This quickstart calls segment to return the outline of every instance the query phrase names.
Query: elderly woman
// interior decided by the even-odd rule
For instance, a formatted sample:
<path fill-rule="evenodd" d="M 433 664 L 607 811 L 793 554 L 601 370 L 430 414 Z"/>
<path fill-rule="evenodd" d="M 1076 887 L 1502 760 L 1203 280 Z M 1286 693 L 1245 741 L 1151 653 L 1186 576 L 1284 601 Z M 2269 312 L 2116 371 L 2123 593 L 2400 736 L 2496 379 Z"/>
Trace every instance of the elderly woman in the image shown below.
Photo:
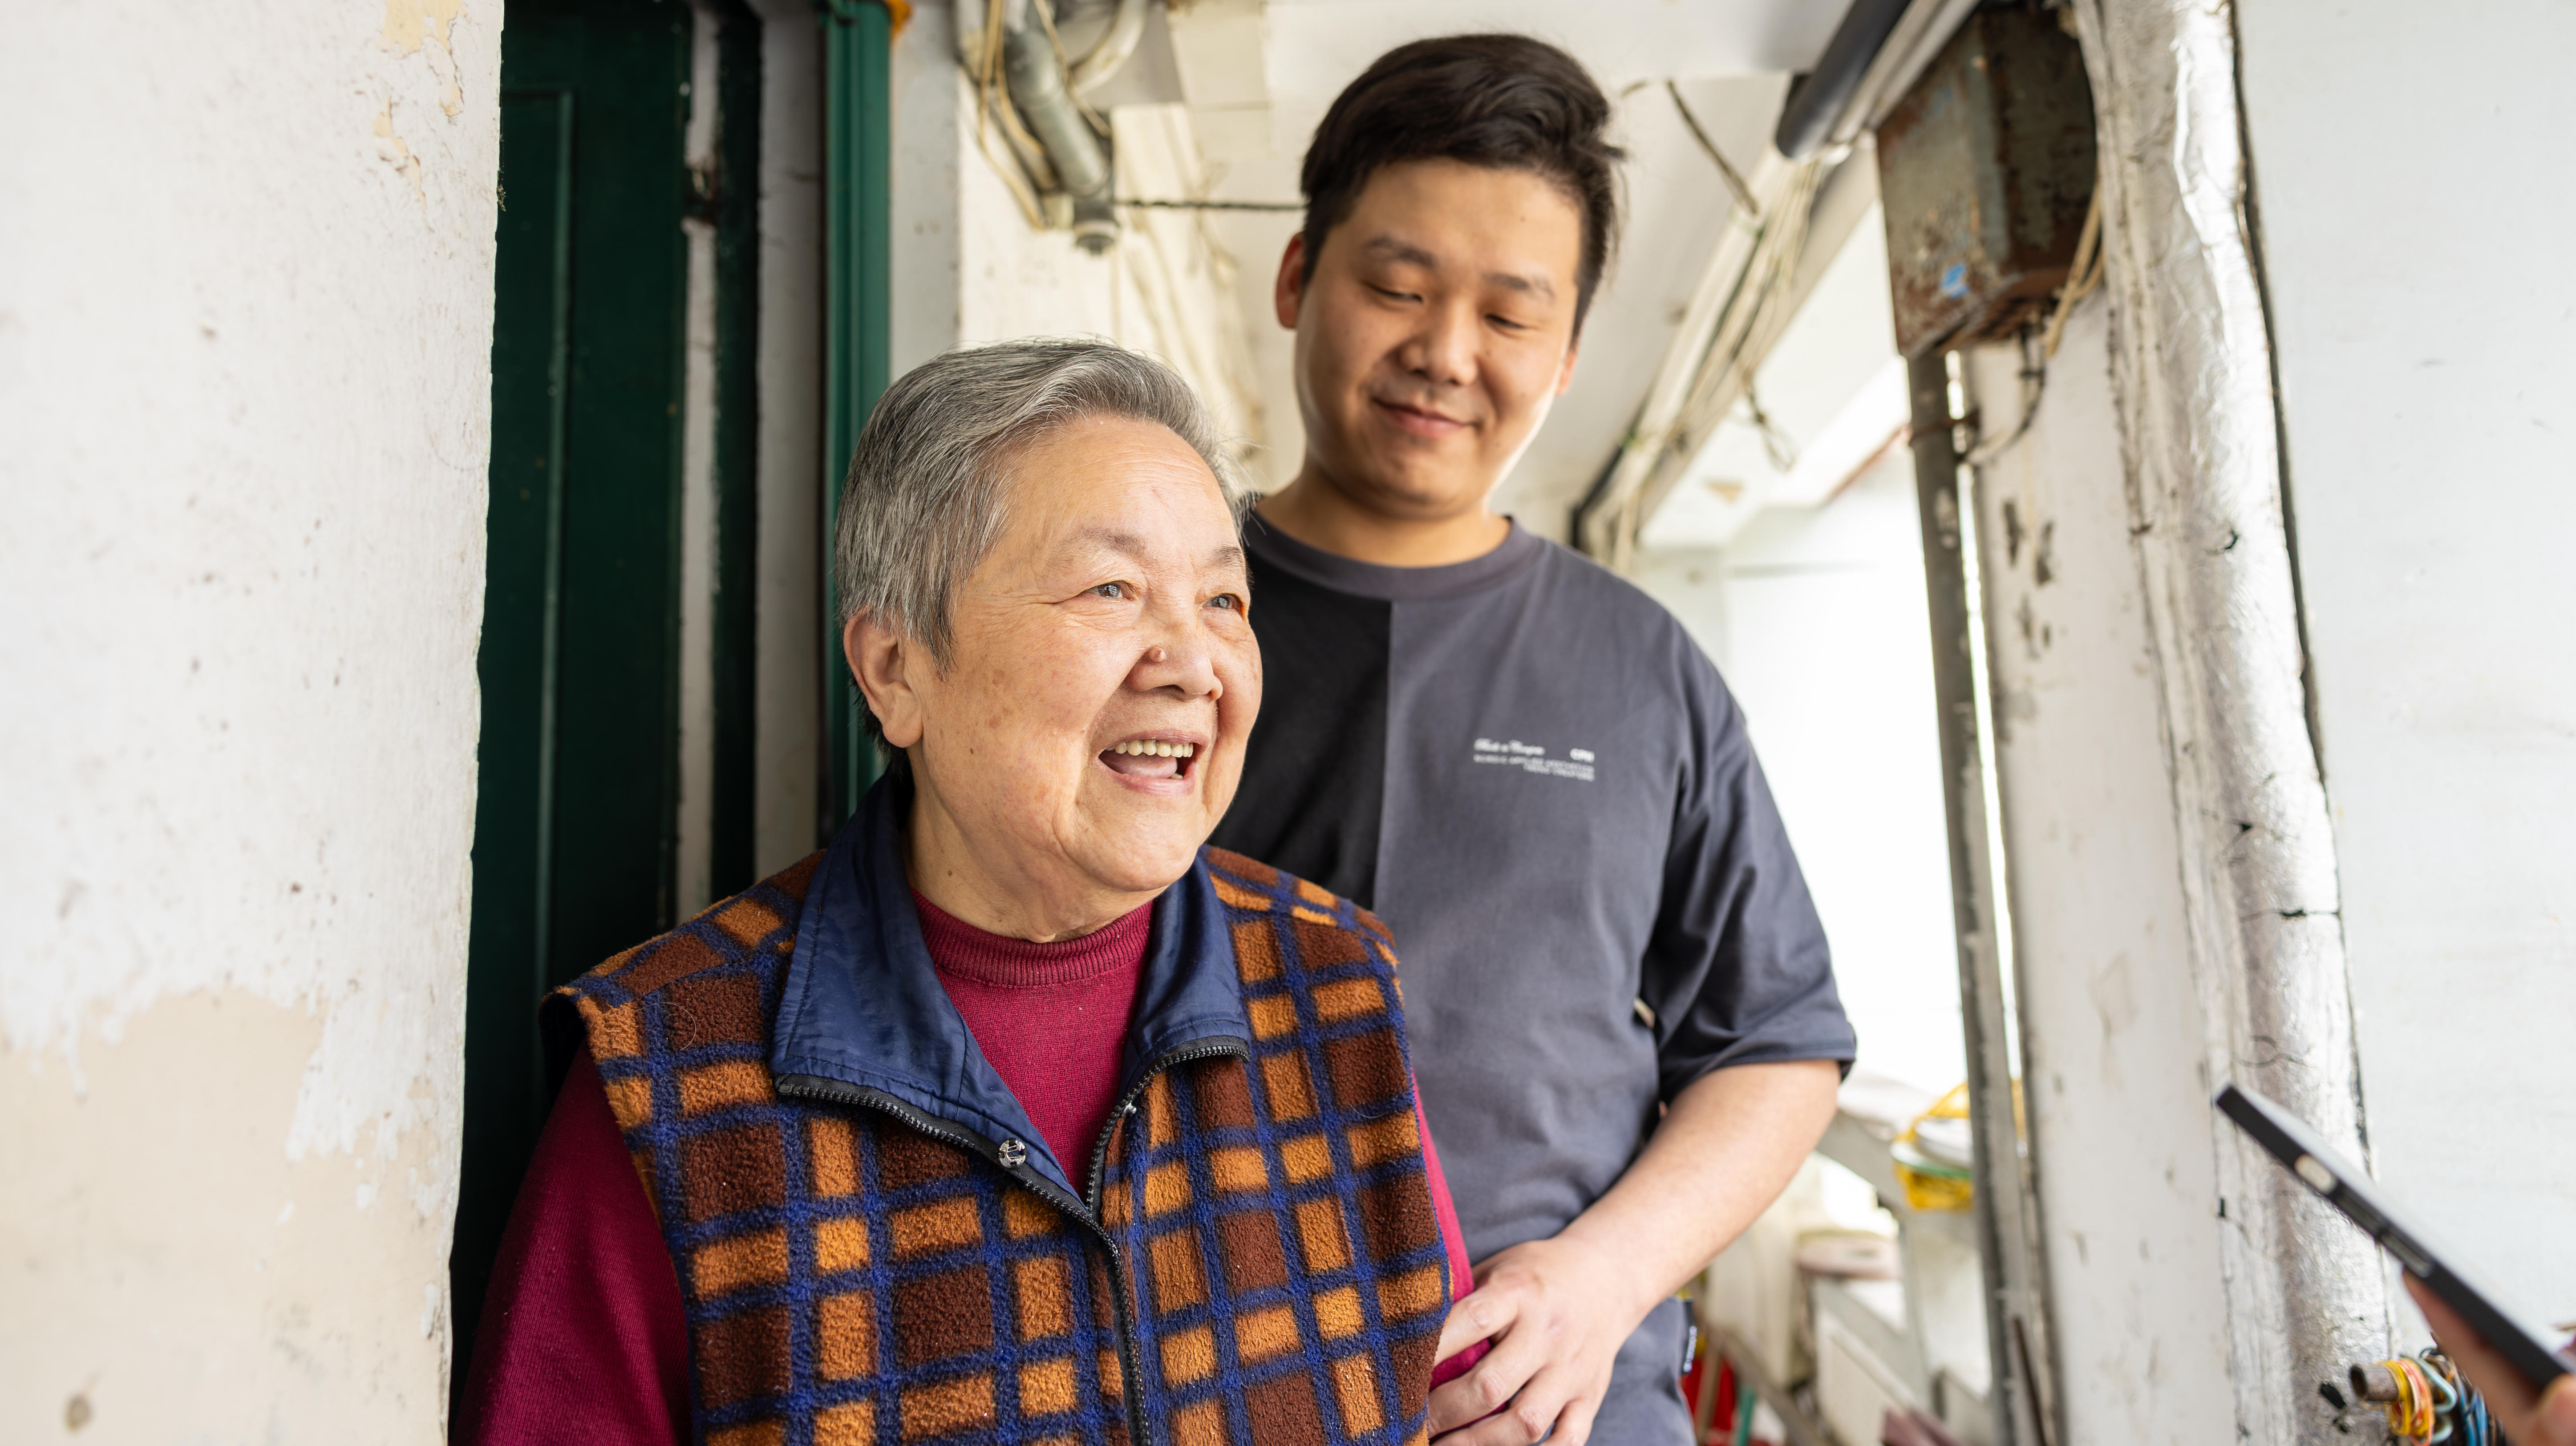
<path fill-rule="evenodd" d="M 1160 365 L 1104 344 L 1024 341 L 945 355 L 894 384 L 859 439 L 835 537 L 845 652 L 893 765 L 829 849 L 583 976 L 549 1007 L 574 1056 L 496 1269 L 459 1437 L 479 1441 L 851 1443 L 975 1440 L 1164 1443 L 1405 1442 L 1421 1430 L 1442 1317 L 1466 1265 L 1411 1089 L 1388 939 L 1373 917 L 1309 884 L 1202 845 L 1231 801 L 1262 683 L 1227 463 L 1187 387 Z"/>

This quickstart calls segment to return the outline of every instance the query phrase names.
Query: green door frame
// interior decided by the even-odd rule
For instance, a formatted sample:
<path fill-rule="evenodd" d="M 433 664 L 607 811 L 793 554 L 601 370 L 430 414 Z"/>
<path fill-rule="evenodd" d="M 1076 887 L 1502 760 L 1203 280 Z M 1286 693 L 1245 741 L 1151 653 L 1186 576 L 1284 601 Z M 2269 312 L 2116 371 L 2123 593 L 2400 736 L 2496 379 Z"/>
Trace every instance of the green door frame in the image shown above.
<path fill-rule="evenodd" d="M 750 887 L 758 878 L 756 853 L 758 654 L 757 614 L 760 249 L 759 220 L 764 76 L 762 23 L 745 0 L 718 0 L 713 7 L 718 71 L 716 164 L 711 186 L 693 184 L 697 207 L 715 230 L 715 413 L 712 439 L 715 541 L 711 674 L 713 703 L 709 897 L 718 900 Z"/>
<path fill-rule="evenodd" d="M 715 712 L 711 885 L 719 897 L 753 882 L 753 848 L 757 506 L 759 125 L 761 87 L 759 22 L 739 0 L 717 5 L 719 152 L 712 186 L 691 185 L 681 154 L 689 72 L 688 8 L 618 0 L 529 0 L 504 37 L 504 257 L 496 292 L 493 560 L 482 655 L 485 713 L 469 985 L 464 1178 L 451 1265 L 455 1391 L 462 1392 L 489 1268 L 553 1092 L 534 1008 L 547 989 L 674 921 L 679 483 L 686 210 L 717 228 Z M 825 459 L 822 505 L 825 747 L 818 815 L 826 839 L 851 812 L 877 770 L 838 651 L 829 553 L 841 471 L 888 374 L 890 271 L 890 56 L 895 18 L 879 0 L 817 0 L 825 64 Z M 634 36 L 572 35 L 560 23 L 593 14 L 661 25 L 639 62 Z M 585 278 L 638 265 L 650 269 L 649 295 L 586 296 Z M 645 759 L 601 749 L 603 711 L 636 715 Z M 605 421 L 595 397 L 611 384 L 651 405 Z M 602 823 L 608 804 L 637 814 Z"/>
<path fill-rule="evenodd" d="M 465 1100 L 459 1201 L 451 1252 L 453 1392 L 463 1392 L 486 1286 L 524 1171 L 548 1118 L 560 1065 L 539 1035 L 537 1003 L 553 986 L 669 926 L 691 901 L 677 896 L 677 817 L 687 263 L 686 215 L 715 228 L 714 566 L 710 650 L 713 714 L 709 886 L 720 897 L 754 882 L 761 24 L 744 0 L 714 0 L 717 94 L 692 95 L 693 10 L 664 0 L 515 0 L 503 39 L 501 212 L 497 217 L 487 595 L 478 667 L 484 694 L 467 992 Z M 684 137 L 692 108 L 717 106 L 714 169 L 691 175 Z"/>
<path fill-rule="evenodd" d="M 879 771 L 875 752 L 859 722 L 862 702 L 842 657 L 837 589 L 832 560 L 840 489 L 860 428 L 888 383 L 890 366 L 891 228 L 890 188 L 891 56 L 895 14 L 880 0 L 818 0 L 825 48 L 825 432 L 821 519 L 823 760 L 818 813 L 819 840 L 827 842 L 855 809 Z"/>
<path fill-rule="evenodd" d="M 548 989 L 667 926 L 674 912 L 682 422 L 687 274 L 685 129 L 692 42 L 688 9 L 622 0 L 529 0 L 513 7 L 502 45 L 501 209 L 497 219 L 486 599 L 478 660 L 482 705 L 466 1006 L 463 1142 L 451 1268 L 457 1389 L 464 1383 L 488 1279 L 523 1172 L 544 1125 L 552 1094 L 535 1012 Z"/>

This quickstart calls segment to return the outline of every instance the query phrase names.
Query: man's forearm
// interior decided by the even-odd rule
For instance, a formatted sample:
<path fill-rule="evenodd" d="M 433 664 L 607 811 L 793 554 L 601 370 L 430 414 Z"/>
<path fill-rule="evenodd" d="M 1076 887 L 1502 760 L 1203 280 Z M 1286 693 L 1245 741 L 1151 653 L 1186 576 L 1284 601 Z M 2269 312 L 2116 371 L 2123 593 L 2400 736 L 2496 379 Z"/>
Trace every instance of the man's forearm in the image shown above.
<path fill-rule="evenodd" d="M 1837 1063 L 1821 1060 L 1741 1065 L 1715 1070 L 1689 1085 L 1674 1099 L 1647 1146 L 1616 1185 L 1560 1233 L 1559 1240 L 1595 1246 L 1606 1259 L 1621 1261 L 1631 1304 L 1639 1319 L 1722 1251 L 1775 1199 L 1819 1140 L 1834 1114 L 1839 1074 Z"/>
<path fill-rule="evenodd" d="M 1478 1264 L 1478 1288 L 1458 1302 L 1445 1324 L 1436 1355 L 1444 1358 L 1475 1340 L 1495 1339 L 1493 1353 L 1431 1396 L 1431 1433 L 1444 1446 L 1523 1446 L 1545 1439 L 1584 1443 L 1608 1390 L 1618 1350 L 1648 1311 L 1731 1241 L 1773 1200 L 1818 1140 L 1833 1113 L 1838 1070 L 1831 1061 L 1741 1065 L 1710 1073 L 1677 1096 L 1645 1149 L 1617 1184 L 1556 1236 L 1512 1246 Z"/>

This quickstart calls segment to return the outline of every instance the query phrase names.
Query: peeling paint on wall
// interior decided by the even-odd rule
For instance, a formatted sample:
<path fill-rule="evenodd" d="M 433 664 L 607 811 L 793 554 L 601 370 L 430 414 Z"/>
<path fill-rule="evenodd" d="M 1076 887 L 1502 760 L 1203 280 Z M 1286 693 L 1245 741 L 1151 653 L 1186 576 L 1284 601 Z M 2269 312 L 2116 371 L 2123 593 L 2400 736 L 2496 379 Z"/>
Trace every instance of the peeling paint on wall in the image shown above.
<path fill-rule="evenodd" d="M 1 792 L 12 813 L 0 852 L 0 1133 L 13 1151 L 0 1193 L 0 1440 L 54 1439 L 78 1416 L 87 1439 L 436 1441 L 443 1435 L 446 1241 L 455 1193 L 477 696 L 498 126 L 499 9 L 434 0 L 323 9 L 277 0 L 172 9 L 132 0 L 23 6 L 0 58 L 0 131 L 28 139 L 0 154 L 0 213 L 46 220 L 0 230 L 0 482 L 13 507 L 0 541 Z"/>
<path fill-rule="evenodd" d="M 456 116 L 462 111 L 462 97 L 451 30 L 461 11 L 461 0 L 388 0 L 380 44 L 386 49 L 407 55 L 422 52 L 425 35 L 435 40 L 444 59 L 443 68 L 435 58 L 431 63 L 445 85 L 439 102 L 447 115 Z"/>
<path fill-rule="evenodd" d="M 385 47 L 408 54 L 417 52 L 422 46 L 425 32 L 434 37 L 442 47 L 453 51 L 450 28 L 461 9 L 461 0 L 387 0 L 382 36 Z"/>
<path fill-rule="evenodd" d="M 420 159 L 412 153 L 408 145 L 394 130 L 392 114 L 393 103 L 389 100 L 385 109 L 374 118 L 373 131 L 378 140 L 378 157 L 392 166 L 409 181 L 415 196 L 425 212 L 427 204 Z"/>
<path fill-rule="evenodd" d="M 1987 609 L 1998 641 L 1988 652 L 1997 702 L 1996 780 L 2004 824 L 2041 1240 L 2051 1286 L 2049 1329 L 2067 1440 L 2190 1446 L 2231 1436 L 2209 1090 L 2155 681 L 2111 391 L 2108 299 L 2096 294 L 2073 312 L 2028 429 L 1978 470 L 1975 492 Z M 1964 354 L 1969 385 L 1998 437 L 2020 427 L 2023 387 L 2018 346 L 1973 347 Z"/>

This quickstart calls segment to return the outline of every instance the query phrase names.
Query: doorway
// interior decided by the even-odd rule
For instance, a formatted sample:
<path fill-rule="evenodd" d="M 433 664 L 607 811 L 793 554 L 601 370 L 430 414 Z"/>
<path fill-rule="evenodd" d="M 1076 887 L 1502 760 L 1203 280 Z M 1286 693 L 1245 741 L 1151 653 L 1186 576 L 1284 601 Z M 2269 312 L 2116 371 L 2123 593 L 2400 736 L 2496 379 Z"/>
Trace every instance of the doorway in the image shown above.
<path fill-rule="evenodd" d="M 751 881 L 751 730 L 759 28 L 748 9 L 662 0 L 517 0 L 504 30 L 486 603 L 480 656 L 482 722 L 468 982 L 462 1178 L 451 1266 L 456 1389 L 463 1389 L 489 1274 L 563 1061 L 546 1059 L 536 1007 L 551 988 L 668 927 L 708 889 L 727 894 Z M 685 798 L 709 805 L 684 830 Z"/>

